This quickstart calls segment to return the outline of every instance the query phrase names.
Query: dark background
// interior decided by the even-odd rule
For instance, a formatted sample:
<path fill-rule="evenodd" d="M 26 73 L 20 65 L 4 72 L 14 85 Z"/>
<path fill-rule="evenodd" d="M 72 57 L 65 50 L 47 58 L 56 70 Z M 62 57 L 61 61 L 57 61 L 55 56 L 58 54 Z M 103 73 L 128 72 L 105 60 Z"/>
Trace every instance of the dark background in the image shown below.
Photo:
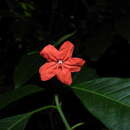
<path fill-rule="evenodd" d="M 40 51 L 40 49 L 49 43 L 53 43 L 62 36 L 71 32 L 76 31 L 76 35 L 69 39 L 75 44 L 76 48 L 75 54 L 81 56 L 86 60 L 89 67 L 96 69 L 97 74 L 101 77 L 113 76 L 114 77 L 130 77 L 130 65 L 129 61 L 130 55 L 130 46 L 129 42 L 130 38 L 130 1 L 126 0 L 70 0 L 45 0 L 41 1 L 35 0 L 25 0 L 21 1 L 15 0 L 1 0 L 0 3 L 0 92 L 3 93 L 9 90 L 14 88 L 13 75 L 14 71 L 22 56 L 27 53 L 33 51 Z M 63 108 L 68 120 L 73 124 L 75 124 L 82 121 L 87 123 L 85 125 L 76 129 L 100 130 L 104 130 L 105 126 L 88 112 L 87 113 L 83 106 L 74 94 L 69 90 L 61 90 L 65 92 L 60 92 L 64 104 Z M 50 98 L 54 92 L 50 89 L 43 93 L 39 93 L 23 99 L 17 103 L 11 104 L 8 108 L 1 111 L 2 118 L 8 116 L 26 112 L 38 107 L 46 104 L 50 104 Z M 26 129 L 29 130 L 35 128 L 35 130 L 51 130 L 65 129 L 60 118 L 56 112 L 52 110 L 53 111 L 44 112 L 33 116 L 29 122 Z M 40 78 L 36 76 L 29 82 L 34 82 L 41 85 Z M 55 83 L 60 86 L 55 79 L 47 82 L 48 86 Z"/>

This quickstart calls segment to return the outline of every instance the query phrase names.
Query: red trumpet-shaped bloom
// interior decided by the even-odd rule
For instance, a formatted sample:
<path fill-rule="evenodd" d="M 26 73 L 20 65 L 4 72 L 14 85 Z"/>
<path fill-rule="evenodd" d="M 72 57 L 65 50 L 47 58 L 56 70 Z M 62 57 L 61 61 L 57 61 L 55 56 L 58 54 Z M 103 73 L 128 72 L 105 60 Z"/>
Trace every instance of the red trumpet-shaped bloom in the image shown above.
<path fill-rule="evenodd" d="M 83 66 L 85 62 L 85 60 L 78 58 L 72 57 L 73 49 L 74 51 L 74 46 L 70 41 L 66 41 L 66 43 L 65 41 L 58 51 L 54 46 L 50 44 L 46 46 L 41 50 L 40 55 L 44 57 L 48 61 L 43 65 L 41 66 L 39 70 L 40 76 L 42 81 L 45 81 L 50 79 L 55 76 L 56 76 L 58 80 L 59 80 L 63 83 L 67 85 L 70 85 L 72 83 L 72 79 L 71 72 L 79 72 L 81 68 L 81 66 Z"/>

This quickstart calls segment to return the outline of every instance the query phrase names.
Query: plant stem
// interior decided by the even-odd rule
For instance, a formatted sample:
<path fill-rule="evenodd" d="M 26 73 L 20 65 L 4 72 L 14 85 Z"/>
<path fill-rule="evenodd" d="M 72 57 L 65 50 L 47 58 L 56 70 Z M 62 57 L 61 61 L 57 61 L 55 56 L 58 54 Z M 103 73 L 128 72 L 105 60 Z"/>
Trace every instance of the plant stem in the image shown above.
<path fill-rule="evenodd" d="M 77 124 L 72 127 L 72 130 L 82 125 L 84 125 L 84 122 L 81 122 Z"/>
<path fill-rule="evenodd" d="M 57 109 L 57 107 L 52 105 L 48 105 L 50 106 L 45 106 L 35 110 L 31 112 L 28 113 L 31 115 L 33 114 L 44 110 L 54 108 L 52 109 Z"/>
<path fill-rule="evenodd" d="M 57 109 L 57 111 L 58 111 L 61 118 L 67 130 L 72 130 L 72 129 L 69 124 L 65 117 L 63 112 L 61 108 L 61 106 L 59 102 L 59 99 L 57 95 L 55 95 L 55 101 Z"/>

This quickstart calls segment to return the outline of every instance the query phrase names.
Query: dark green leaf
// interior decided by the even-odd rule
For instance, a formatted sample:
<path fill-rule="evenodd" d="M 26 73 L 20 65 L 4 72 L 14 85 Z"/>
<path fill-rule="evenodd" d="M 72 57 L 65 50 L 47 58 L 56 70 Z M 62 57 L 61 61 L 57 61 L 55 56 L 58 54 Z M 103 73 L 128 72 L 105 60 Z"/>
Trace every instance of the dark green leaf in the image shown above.
<path fill-rule="evenodd" d="M 68 34 L 67 34 L 63 36 L 59 39 L 57 41 L 54 45 L 57 46 L 61 43 L 63 42 L 74 35 L 75 35 L 76 31 L 73 32 Z"/>
<path fill-rule="evenodd" d="M 23 115 L 19 115 L 11 117 L 10 117 L 0 120 L 0 130 L 24 130 L 25 126 L 27 122 L 30 117 L 30 115 L 28 114 L 21 114 Z"/>
<path fill-rule="evenodd" d="M 86 81 L 94 79 L 98 77 L 97 73 L 96 75 L 96 70 L 92 68 L 88 67 L 86 66 L 88 65 L 84 66 L 81 71 L 82 72 L 75 73 L 74 80 L 74 84 L 77 84 L 78 82 L 78 84 L 83 82 Z"/>
<path fill-rule="evenodd" d="M 32 78 L 32 76 L 34 76 L 38 71 L 40 66 L 43 62 L 43 58 L 41 58 L 39 54 L 35 54 L 33 55 L 27 55 L 23 56 L 19 64 L 16 68 L 14 75 L 14 79 L 15 87 L 17 88 L 21 86 L 26 83 L 26 82 Z"/>
<path fill-rule="evenodd" d="M 114 130 L 130 130 L 130 79 L 111 78 L 100 78 L 102 79 L 97 79 L 86 82 L 79 84 L 77 84 L 72 87 L 76 94 L 80 99 L 84 105 L 88 110 L 105 124 L 109 129 Z"/>
<path fill-rule="evenodd" d="M 24 130 L 25 127 L 28 121 L 32 114 L 33 115 L 35 113 L 48 109 L 52 108 L 56 109 L 56 106 L 50 106 L 52 105 L 48 106 L 44 106 L 35 110 L 34 110 L 31 112 L 30 112 L 23 114 L 10 117 L 6 118 L 0 120 L 0 130 Z"/>
<path fill-rule="evenodd" d="M 43 88 L 33 85 L 25 85 L 27 86 L 23 86 L 14 90 L 7 92 L 1 95 L 0 96 L 0 109 L 4 108 L 5 107 L 9 104 L 22 98 L 31 94 L 44 90 Z"/>

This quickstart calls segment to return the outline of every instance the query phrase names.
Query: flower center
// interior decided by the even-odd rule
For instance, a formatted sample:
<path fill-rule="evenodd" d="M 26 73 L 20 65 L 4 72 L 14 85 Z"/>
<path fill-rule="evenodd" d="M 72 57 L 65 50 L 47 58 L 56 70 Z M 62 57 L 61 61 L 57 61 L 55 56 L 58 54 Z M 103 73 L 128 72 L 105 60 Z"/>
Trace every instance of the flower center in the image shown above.
<path fill-rule="evenodd" d="M 62 64 L 63 62 L 64 61 L 60 60 L 59 59 L 58 64 Z"/>

